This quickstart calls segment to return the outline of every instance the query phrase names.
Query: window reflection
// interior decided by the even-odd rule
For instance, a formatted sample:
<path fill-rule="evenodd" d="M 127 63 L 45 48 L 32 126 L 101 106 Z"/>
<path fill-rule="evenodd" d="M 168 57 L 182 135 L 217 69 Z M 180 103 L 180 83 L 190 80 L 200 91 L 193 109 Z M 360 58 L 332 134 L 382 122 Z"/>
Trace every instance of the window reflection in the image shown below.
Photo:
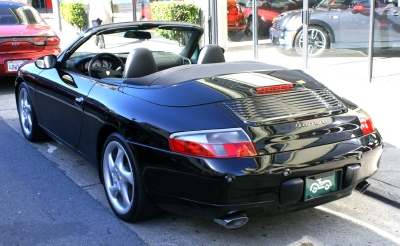
<path fill-rule="evenodd" d="M 7 8 L 1 8 L 0 11 L 0 25 L 5 25 L 22 24 L 26 25 L 27 24 L 37 24 L 41 23 L 41 19 L 39 15 L 34 11 L 32 11 L 29 7 L 25 6 L 17 8 L 12 8 L 12 4 L 11 7 Z"/>

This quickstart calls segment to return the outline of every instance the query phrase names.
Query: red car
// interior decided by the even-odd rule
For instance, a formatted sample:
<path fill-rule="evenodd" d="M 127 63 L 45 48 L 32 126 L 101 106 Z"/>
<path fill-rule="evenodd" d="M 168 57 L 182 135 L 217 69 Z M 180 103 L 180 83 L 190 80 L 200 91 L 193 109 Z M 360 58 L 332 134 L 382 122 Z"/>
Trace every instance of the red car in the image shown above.
<path fill-rule="evenodd" d="M 246 28 L 246 21 L 244 15 L 240 6 L 235 0 L 227 0 L 227 10 L 228 14 L 227 15 L 228 29 L 228 33 L 232 34 L 237 32 L 244 31 Z"/>
<path fill-rule="evenodd" d="M 51 28 L 43 19 L 37 11 L 29 5 L 20 1 L 6 0 L 0 0 L 0 77 L 11 76 L 15 76 L 21 64 L 28 60 L 34 60 L 44 55 L 52 54 L 57 55 L 61 52 L 60 45 L 60 40 L 56 33 Z"/>

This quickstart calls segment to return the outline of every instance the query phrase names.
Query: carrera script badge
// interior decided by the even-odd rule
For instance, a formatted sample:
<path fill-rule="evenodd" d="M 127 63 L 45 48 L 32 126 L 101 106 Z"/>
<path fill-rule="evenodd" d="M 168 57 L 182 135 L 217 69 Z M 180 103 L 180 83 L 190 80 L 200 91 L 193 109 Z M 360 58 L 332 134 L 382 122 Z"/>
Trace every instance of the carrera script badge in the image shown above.
<path fill-rule="evenodd" d="M 319 125 L 327 124 L 327 121 L 323 120 L 319 120 L 319 121 L 301 122 L 297 122 L 296 126 L 297 128 L 302 127 L 306 127 L 310 126 Z"/>

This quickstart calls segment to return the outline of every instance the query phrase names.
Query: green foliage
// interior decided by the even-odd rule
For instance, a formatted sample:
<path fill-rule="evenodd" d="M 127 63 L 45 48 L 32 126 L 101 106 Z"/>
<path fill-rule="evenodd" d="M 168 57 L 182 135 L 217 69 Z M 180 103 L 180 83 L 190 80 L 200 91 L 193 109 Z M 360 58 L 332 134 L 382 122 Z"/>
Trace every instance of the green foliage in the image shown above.
<path fill-rule="evenodd" d="M 81 29 L 85 26 L 87 17 L 85 10 L 85 4 L 81 3 L 65 2 L 61 2 L 60 6 L 60 10 L 61 16 L 66 22 Z"/>
<path fill-rule="evenodd" d="M 190 3 L 180 2 L 152 2 L 150 6 L 152 18 L 153 21 L 172 21 L 187 22 L 197 24 L 199 23 L 199 8 L 195 5 Z M 157 33 L 162 36 L 171 40 L 175 40 L 184 45 L 186 39 L 185 34 L 179 31 L 161 30 L 157 30 Z"/>
<path fill-rule="evenodd" d="M 180 2 L 152 2 L 150 6 L 152 16 L 152 20 L 157 21 L 174 21 L 187 22 L 191 23 L 198 24 L 199 20 L 199 8 L 195 5 L 190 3 Z"/>

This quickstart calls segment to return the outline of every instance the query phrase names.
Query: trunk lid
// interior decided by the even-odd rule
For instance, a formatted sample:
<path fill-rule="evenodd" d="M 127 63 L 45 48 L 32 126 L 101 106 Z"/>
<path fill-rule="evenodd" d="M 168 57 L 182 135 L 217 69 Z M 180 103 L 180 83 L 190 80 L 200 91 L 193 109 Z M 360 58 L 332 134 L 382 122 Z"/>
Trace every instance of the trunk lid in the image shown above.
<path fill-rule="evenodd" d="M 28 25 L 15 25 L 1 26 L 2 30 L 0 38 L 0 54 L 12 54 L 40 52 L 45 48 L 46 44 L 49 40 L 49 38 L 57 38 L 56 44 L 59 42 L 57 35 L 52 31 L 50 27 L 46 25 L 36 24 L 30 24 Z"/>
<path fill-rule="evenodd" d="M 218 75 L 177 83 L 162 87 L 131 88 L 127 87 L 123 89 L 124 92 L 148 101 L 165 106 L 179 107 L 213 103 L 217 106 L 247 132 L 260 155 L 284 152 L 290 153 L 294 150 L 314 147 L 342 141 L 362 135 L 360 120 L 354 106 L 349 104 L 347 100 L 342 100 L 322 84 L 300 70 L 273 69 L 271 70 L 251 71 Z M 292 158 L 289 153 L 288 158 Z"/>

